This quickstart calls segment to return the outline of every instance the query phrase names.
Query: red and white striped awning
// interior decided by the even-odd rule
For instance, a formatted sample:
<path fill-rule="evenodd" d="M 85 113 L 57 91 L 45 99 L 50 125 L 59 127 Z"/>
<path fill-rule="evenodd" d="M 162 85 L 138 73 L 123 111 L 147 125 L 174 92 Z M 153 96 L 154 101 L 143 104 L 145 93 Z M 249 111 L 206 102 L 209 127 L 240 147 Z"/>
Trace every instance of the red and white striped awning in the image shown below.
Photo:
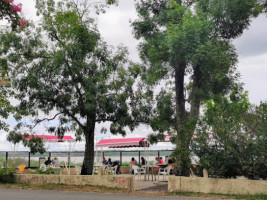
<path fill-rule="evenodd" d="M 138 147 L 149 147 L 149 143 L 144 139 L 146 138 L 121 138 L 119 139 L 103 139 L 99 141 L 96 145 L 96 147 L 100 147 L 117 148 L 121 148 Z"/>
<path fill-rule="evenodd" d="M 40 138 L 44 140 L 46 142 L 67 142 L 65 141 L 70 142 L 74 142 L 75 140 L 70 136 L 63 136 L 63 138 L 61 139 L 57 137 L 59 136 L 47 135 L 34 135 L 33 137 L 35 138 Z M 28 136 L 27 138 L 24 139 L 29 140 L 32 138 L 32 136 L 32 135 Z"/>

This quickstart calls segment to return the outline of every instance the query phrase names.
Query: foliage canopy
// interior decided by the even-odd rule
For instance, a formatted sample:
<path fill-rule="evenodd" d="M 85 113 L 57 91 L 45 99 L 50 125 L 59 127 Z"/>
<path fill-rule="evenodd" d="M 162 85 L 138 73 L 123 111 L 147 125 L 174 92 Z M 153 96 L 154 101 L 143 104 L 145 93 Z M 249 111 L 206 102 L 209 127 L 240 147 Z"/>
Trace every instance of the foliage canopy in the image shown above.
<path fill-rule="evenodd" d="M 44 121 L 58 120 L 57 126 L 50 127 L 48 131 L 52 132 L 60 137 L 70 131 L 74 131 L 77 137 L 85 136 L 85 153 L 82 174 L 92 174 L 94 154 L 94 133 L 96 123 L 107 122 L 111 122 L 110 129 L 111 133 L 125 135 L 124 127 L 128 126 L 132 131 L 139 123 L 132 114 L 134 111 L 129 110 L 129 105 L 133 96 L 133 91 L 134 77 L 130 74 L 134 67 L 127 59 L 127 49 L 121 46 L 115 51 L 104 42 L 102 40 L 93 19 L 88 16 L 87 8 L 75 3 L 72 1 L 61 1 L 57 3 L 52 0 L 46 1 L 37 1 L 37 7 L 42 18 L 42 23 L 36 26 L 32 26 L 18 33 L 11 32 L 2 32 L 1 36 L 1 52 L 0 56 L 7 64 L 12 81 L 12 85 L 15 89 L 17 99 L 20 99 L 17 112 L 16 119 L 19 120 L 24 116 L 31 116 L 35 119 L 33 124 L 27 124 L 31 129 Z M 23 124 L 19 124 L 18 128 L 22 127 Z"/>

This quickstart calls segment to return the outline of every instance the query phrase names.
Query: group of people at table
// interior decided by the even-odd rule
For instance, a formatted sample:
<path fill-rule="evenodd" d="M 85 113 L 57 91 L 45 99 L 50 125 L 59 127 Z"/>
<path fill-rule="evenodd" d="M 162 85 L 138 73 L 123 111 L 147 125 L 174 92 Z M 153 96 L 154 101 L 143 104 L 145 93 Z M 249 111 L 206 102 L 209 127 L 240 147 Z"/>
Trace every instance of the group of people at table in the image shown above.
<path fill-rule="evenodd" d="M 167 157 L 167 161 L 164 163 L 162 157 L 155 157 L 155 160 L 153 161 L 153 165 L 162 165 L 166 164 L 167 165 L 174 163 L 173 162 L 171 158 L 172 157 Z M 105 165 L 112 165 L 111 157 L 110 159 L 109 157 L 107 161 L 105 157 L 103 157 L 103 159 L 102 164 Z M 136 161 L 134 157 L 132 157 L 130 162 L 130 166 L 132 166 L 137 165 L 138 167 L 138 162 Z M 143 158 L 145 157 L 141 157 L 141 161 L 140 165 L 147 165 L 147 161 Z"/>
<path fill-rule="evenodd" d="M 139 165 L 137 161 L 136 161 L 134 157 L 132 157 L 130 163 L 129 162 L 131 169 L 133 165 L 134 166 L 153 166 L 155 169 L 155 171 L 158 171 L 160 167 L 167 167 L 169 165 L 173 165 L 174 163 L 171 158 L 166 156 L 166 162 L 163 162 L 163 158 L 161 157 L 155 157 L 155 161 L 154 159 L 153 164 L 148 164 L 144 157 L 141 157 L 141 161 Z M 103 157 L 102 165 L 107 165 L 112 166 L 113 162 L 112 164 L 111 157 L 110 159 L 109 157 L 107 161 L 105 157 Z"/>
<path fill-rule="evenodd" d="M 154 159 L 153 163 L 149 164 L 147 162 L 142 156 L 141 158 L 141 162 L 139 166 L 138 166 L 137 162 L 133 157 L 131 160 L 130 164 L 131 170 L 130 168 L 130 173 L 137 174 L 145 174 L 144 180 L 149 180 L 149 173 L 152 177 L 151 176 L 153 182 L 154 178 L 156 181 L 156 176 L 161 174 L 166 176 L 167 174 L 170 175 L 171 171 L 174 167 L 174 164 L 171 158 L 171 157 L 166 156 L 165 161 L 164 163 L 162 157 L 155 157 L 155 161 Z"/>
<path fill-rule="evenodd" d="M 171 158 L 172 157 L 166 157 L 166 162 L 163 162 L 163 161 L 162 157 L 155 157 L 155 160 L 153 162 L 154 167 L 156 165 L 160 166 L 158 165 L 167 165 L 165 166 L 172 164 L 173 164 L 173 162 Z M 135 157 L 133 157 L 130 162 L 130 166 L 138 165 L 137 161 L 133 158 Z M 143 158 L 145 157 L 141 157 L 141 161 L 140 165 L 142 166 L 147 165 L 147 161 Z"/>
<path fill-rule="evenodd" d="M 59 161 L 57 157 L 55 157 L 52 161 L 50 157 L 48 157 L 48 159 L 43 163 L 47 166 L 59 167 L 58 166 L 60 167 Z"/>

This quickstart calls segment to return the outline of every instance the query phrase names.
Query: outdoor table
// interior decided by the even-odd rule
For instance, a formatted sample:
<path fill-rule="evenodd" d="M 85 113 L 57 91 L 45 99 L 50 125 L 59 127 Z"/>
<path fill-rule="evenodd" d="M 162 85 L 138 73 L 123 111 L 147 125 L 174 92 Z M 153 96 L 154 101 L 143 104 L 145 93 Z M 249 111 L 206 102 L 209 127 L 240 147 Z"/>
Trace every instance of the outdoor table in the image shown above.
<path fill-rule="evenodd" d="M 152 166 L 147 165 L 149 166 L 143 166 L 146 170 L 145 169 L 145 174 L 144 178 L 145 182 L 146 180 L 150 180 L 149 179 L 150 174 L 152 177 L 152 181 L 154 181 L 154 178 L 156 182 L 156 168 L 159 166 L 155 166 L 151 165 Z"/>
<path fill-rule="evenodd" d="M 163 169 L 167 167 L 169 165 L 167 164 L 160 164 L 158 165 L 160 168 L 164 168 Z"/>

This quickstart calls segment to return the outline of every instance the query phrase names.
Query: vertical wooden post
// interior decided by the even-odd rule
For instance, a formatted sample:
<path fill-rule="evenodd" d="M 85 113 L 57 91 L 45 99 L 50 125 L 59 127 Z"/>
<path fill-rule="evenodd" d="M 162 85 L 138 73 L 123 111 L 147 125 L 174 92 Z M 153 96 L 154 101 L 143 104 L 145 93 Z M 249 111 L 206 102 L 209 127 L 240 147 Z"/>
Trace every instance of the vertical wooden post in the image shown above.
<path fill-rule="evenodd" d="M 139 160 L 139 165 L 140 163 L 140 151 L 138 152 Z"/>
<path fill-rule="evenodd" d="M 30 155 L 31 153 L 29 151 L 28 156 L 28 168 L 32 167 L 31 166 L 30 162 L 31 156 Z"/>
<path fill-rule="evenodd" d="M 160 151 L 158 151 L 158 159 L 160 156 Z"/>
<path fill-rule="evenodd" d="M 102 152 L 102 160 L 104 157 L 104 152 Z"/>
<path fill-rule="evenodd" d="M 70 162 L 70 152 L 68 152 L 68 164 L 69 168 L 71 163 Z"/>
<path fill-rule="evenodd" d="M 8 157 L 8 152 L 6 152 L 6 165 L 7 167 Z"/>
<path fill-rule="evenodd" d="M 122 165 L 122 151 L 120 151 L 120 165 Z"/>
<path fill-rule="evenodd" d="M 49 156 L 51 159 L 51 152 L 49 152 Z"/>

